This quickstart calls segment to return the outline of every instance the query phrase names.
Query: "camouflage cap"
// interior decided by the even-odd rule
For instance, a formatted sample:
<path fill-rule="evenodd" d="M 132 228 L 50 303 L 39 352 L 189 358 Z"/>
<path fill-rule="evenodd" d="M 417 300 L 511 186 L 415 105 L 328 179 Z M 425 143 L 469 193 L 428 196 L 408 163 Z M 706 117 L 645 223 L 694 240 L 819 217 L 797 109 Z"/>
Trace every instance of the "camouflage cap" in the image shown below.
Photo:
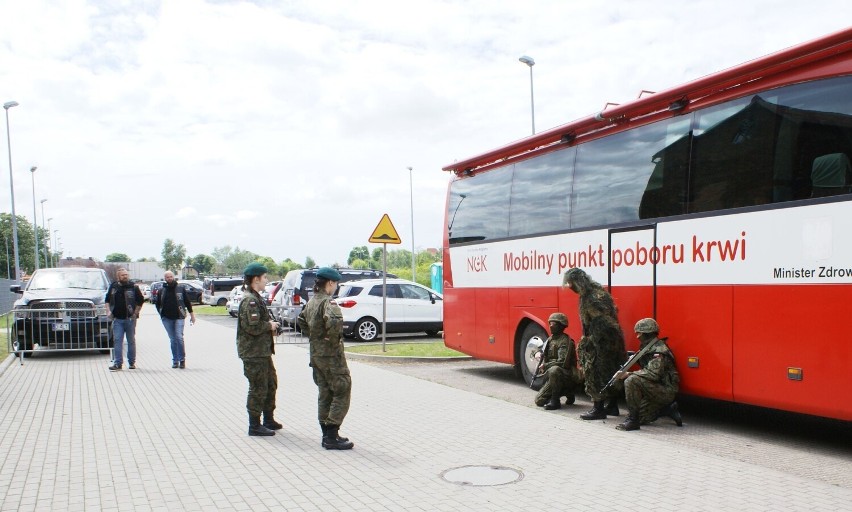
<path fill-rule="evenodd" d="M 251 277 L 256 276 L 260 276 L 267 273 L 268 271 L 267 267 L 257 262 L 250 263 L 244 270 L 243 275 Z"/>
<path fill-rule="evenodd" d="M 567 327 L 568 325 L 568 319 L 565 314 L 560 312 L 556 312 L 551 314 L 548 319 L 548 322 L 557 322 Z"/>
<path fill-rule="evenodd" d="M 317 272 L 317 277 L 326 279 L 331 281 L 340 282 L 341 280 L 341 275 L 338 270 L 331 267 L 321 267 Z"/>
<path fill-rule="evenodd" d="M 659 326 L 657 322 L 652 318 L 643 318 L 636 323 L 634 328 L 634 332 L 639 333 L 647 334 L 659 332 Z"/>

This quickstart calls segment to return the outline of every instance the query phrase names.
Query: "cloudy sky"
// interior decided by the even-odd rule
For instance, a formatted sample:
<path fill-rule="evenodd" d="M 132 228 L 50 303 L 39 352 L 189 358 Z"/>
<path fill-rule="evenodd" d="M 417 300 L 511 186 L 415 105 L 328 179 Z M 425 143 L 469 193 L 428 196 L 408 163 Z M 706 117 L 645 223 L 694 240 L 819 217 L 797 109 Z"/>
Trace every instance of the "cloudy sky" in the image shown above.
<path fill-rule="evenodd" d="M 410 175 L 414 186 L 414 243 L 417 248 L 440 247 L 447 181 L 443 166 L 531 135 L 530 74 L 520 55 L 534 57 L 535 128 L 540 132 L 601 110 L 606 102 L 626 103 L 644 89 L 658 91 L 847 27 L 850 11 L 846 0 L 812 0 L 808 2 L 697 0 L 673 4 L 669 0 L 409 1 L 0 0 L 0 102 L 18 101 L 9 113 L 17 214 L 32 218 L 33 200 L 30 167 L 36 165 L 36 201 L 46 197 L 45 215 L 59 234 L 66 255 L 101 258 L 112 252 L 159 258 L 165 238 L 184 244 L 191 256 L 227 245 L 301 263 L 309 255 L 320 264 L 344 263 L 351 247 L 364 244 L 384 213 L 388 213 L 407 248 L 411 248 Z M 7 178 L 0 178 L 0 211 L 11 211 Z M 0 176 L 8 175 L 7 149 L 3 143 Z"/>

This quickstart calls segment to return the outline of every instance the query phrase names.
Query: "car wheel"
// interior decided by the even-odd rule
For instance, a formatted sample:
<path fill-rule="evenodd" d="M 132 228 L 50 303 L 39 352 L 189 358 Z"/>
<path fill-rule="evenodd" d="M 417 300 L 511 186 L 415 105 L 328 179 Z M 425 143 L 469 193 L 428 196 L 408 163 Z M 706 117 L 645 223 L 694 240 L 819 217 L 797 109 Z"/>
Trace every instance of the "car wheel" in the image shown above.
<path fill-rule="evenodd" d="M 217 306 L 225 306 L 227 303 L 227 299 L 223 298 L 220 298 L 217 302 Z"/>
<path fill-rule="evenodd" d="M 542 327 L 535 323 L 529 323 L 524 330 L 518 348 L 518 360 L 521 374 L 525 382 L 528 384 L 532 383 L 534 373 L 538 365 L 538 361 L 533 356 L 540 350 L 548 336 Z M 539 376 L 530 387 L 537 390 L 544 384 Z"/>
<path fill-rule="evenodd" d="M 234 312 L 233 311 L 229 311 L 229 315 L 232 317 L 236 318 L 238 315 Z"/>
<path fill-rule="evenodd" d="M 428 330 L 424 332 L 426 332 L 427 336 L 432 337 L 437 337 L 439 331 L 435 330 Z"/>
<path fill-rule="evenodd" d="M 375 339 L 380 331 L 377 321 L 371 318 L 364 318 L 357 323 L 354 330 L 354 334 L 359 341 L 371 341 Z"/>

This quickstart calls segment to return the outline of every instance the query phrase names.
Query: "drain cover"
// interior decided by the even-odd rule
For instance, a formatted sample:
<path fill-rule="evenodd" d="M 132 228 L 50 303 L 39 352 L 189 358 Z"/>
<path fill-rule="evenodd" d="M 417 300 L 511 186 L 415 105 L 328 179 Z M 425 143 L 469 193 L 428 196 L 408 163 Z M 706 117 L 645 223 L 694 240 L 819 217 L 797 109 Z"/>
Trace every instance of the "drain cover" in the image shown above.
<path fill-rule="evenodd" d="M 519 481 L 523 478 L 523 473 L 515 469 L 501 466 L 475 466 L 471 465 L 446 470 L 441 474 L 441 478 L 451 483 L 460 485 L 479 486 L 491 486 L 502 485 Z"/>

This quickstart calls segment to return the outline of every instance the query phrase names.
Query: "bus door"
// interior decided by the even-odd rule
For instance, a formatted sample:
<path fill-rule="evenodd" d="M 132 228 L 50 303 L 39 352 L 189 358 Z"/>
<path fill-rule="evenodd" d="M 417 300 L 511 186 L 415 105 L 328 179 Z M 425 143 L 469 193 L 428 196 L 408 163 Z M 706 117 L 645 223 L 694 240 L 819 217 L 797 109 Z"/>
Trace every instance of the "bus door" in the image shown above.
<path fill-rule="evenodd" d="M 636 227 L 609 230 L 608 272 L 609 288 L 619 312 L 619 320 L 624 332 L 627 350 L 638 350 L 638 342 L 633 334 L 633 327 L 639 319 L 648 317 L 656 318 L 656 271 L 658 256 L 654 249 L 656 245 L 656 224 Z"/>

